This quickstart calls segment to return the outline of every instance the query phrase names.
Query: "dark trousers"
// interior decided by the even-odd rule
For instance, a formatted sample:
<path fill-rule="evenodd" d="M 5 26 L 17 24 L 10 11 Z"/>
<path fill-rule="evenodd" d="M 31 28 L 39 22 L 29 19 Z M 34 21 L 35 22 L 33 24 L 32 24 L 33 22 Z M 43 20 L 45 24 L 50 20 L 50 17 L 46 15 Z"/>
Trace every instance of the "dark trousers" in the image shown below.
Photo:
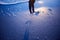
<path fill-rule="evenodd" d="M 29 9 L 30 13 L 34 13 L 34 1 L 33 3 L 29 2 Z"/>

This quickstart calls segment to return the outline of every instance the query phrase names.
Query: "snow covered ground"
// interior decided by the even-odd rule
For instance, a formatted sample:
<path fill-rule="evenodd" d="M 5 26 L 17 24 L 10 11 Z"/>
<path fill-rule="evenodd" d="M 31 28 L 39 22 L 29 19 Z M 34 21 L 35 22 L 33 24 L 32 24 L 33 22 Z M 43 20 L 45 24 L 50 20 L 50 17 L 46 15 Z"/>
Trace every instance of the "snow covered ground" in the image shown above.
<path fill-rule="evenodd" d="M 48 2 L 44 1 L 46 2 L 36 2 L 35 5 L 35 11 L 39 11 L 39 14 L 38 15 L 36 14 L 31 15 L 29 12 L 28 7 L 28 2 L 24 3 L 20 3 L 11 5 L 6 5 L 0 4 L 0 40 L 60 40 L 59 36 L 60 32 L 60 10 L 59 12 L 60 9 L 59 0 L 53 1 L 55 0 L 51 1 L 53 0 L 50 1 L 50 0 Z"/>

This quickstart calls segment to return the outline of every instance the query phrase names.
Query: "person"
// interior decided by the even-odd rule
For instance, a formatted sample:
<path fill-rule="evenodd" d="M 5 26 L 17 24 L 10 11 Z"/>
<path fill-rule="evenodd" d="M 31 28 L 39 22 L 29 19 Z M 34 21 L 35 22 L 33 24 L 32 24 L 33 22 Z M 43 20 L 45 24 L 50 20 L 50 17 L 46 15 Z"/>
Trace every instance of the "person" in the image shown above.
<path fill-rule="evenodd" d="M 34 10 L 34 6 L 35 0 L 29 0 L 29 8 L 30 14 L 34 13 L 35 11 Z"/>

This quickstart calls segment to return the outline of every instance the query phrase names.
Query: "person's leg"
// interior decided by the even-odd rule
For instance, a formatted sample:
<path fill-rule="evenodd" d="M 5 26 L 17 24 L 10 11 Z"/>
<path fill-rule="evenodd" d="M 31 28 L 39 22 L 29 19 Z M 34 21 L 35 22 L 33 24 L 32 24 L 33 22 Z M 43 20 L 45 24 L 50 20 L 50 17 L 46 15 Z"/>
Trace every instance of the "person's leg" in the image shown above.
<path fill-rule="evenodd" d="M 33 2 L 32 8 L 33 14 L 35 12 L 34 9 L 34 4 Z"/>
<path fill-rule="evenodd" d="M 32 13 L 31 8 L 31 3 L 29 1 L 29 9 L 30 13 Z"/>

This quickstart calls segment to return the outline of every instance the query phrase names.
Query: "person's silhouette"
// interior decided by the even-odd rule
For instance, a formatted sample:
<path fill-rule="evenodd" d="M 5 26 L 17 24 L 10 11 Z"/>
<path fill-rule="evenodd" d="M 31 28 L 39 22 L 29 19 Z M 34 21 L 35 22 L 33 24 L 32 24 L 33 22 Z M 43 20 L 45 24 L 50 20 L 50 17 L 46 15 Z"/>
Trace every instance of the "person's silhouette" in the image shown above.
<path fill-rule="evenodd" d="M 34 6 L 35 0 L 29 0 L 29 10 L 31 14 L 34 13 Z"/>

